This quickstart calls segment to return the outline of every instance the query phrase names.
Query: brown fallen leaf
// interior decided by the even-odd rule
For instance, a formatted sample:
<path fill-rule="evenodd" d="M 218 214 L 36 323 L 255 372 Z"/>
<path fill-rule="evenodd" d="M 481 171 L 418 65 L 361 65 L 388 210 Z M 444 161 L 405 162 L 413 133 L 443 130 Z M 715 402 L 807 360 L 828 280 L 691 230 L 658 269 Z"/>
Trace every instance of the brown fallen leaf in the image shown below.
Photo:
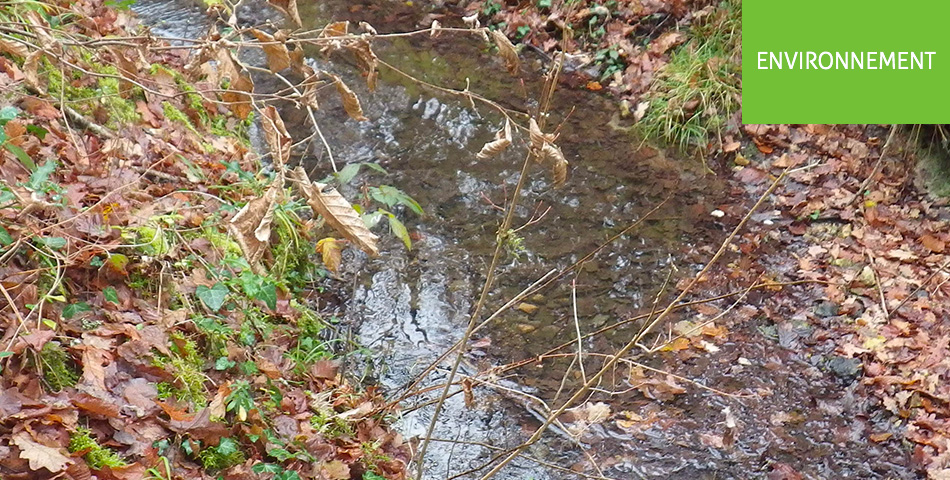
<path fill-rule="evenodd" d="M 53 473 L 60 472 L 73 462 L 70 458 L 63 454 L 60 449 L 49 447 L 33 440 L 28 432 L 23 431 L 16 434 L 11 438 L 11 442 L 20 448 L 20 458 L 28 460 L 31 470 L 36 471 L 41 469 L 45 469 Z"/>
<path fill-rule="evenodd" d="M 922 245 L 929 250 L 935 253 L 942 253 L 945 249 L 947 243 L 929 234 L 925 234 L 919 238 Z"/>
<path fill-rule="evenodd" d="M 6 53 L 18 57 L 25 57 L 29 55 L 29 51 L 26 46 L 26 45 L 18 41 L 4 39 L 0 39 L 0 53 Z"/>
<path fill-rule="evenodd" d="M 327 188 L 327 185 L 310 181 L 303 167 L 296 167 L 293 179 L 311 207 L 315 214 L 321 215 L 331 227 L 372 256 L 378 255 L 377 243 L 378 237 L 369 230 L 351 204 L 336 190 Z"/>
<path fill-rule="evenodd" d="M 228 104 L 232 112 L 242 120 L 247 118 L 253 109 L 250 94 L 253 90 L 254 85 L 249 75 L 241 69 L 229 50 L 225 48 L 218 48 L 215 57 L 218 67 L 218 82 L 228 78 L 230 87 L 221 95 L 221 99 Z"/>

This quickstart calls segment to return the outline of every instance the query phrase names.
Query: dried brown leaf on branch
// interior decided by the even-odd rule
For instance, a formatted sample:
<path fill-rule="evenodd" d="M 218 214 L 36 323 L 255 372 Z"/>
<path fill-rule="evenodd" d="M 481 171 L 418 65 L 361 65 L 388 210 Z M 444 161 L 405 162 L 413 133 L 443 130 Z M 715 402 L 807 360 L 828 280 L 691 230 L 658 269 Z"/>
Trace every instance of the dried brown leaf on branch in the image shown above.
<path fill-rule="evenodd" d="M 511 75 L 517 76 L 520 70 L 520 60 L 515 47 L 504 33 L 499 30 L 492 30 L 490 33 L 494 43 L 499 50 L 500 54 L 506 63 L 506 67 Z"/>
<path fill-rule="evenodd" d="M 297 167 L 293 174 L 293 179 L 311 207 L 315 214 L 321 215 L 332 228 L 349 240 L 360 247 L 363 251 L 373 256 L 378 255 L 378 249 L 376 245 L 378 237 L 368 229 L 359 215 L 349 202 L 337 191 L 329 188 L 324 184 L 311 182 L 305 171 L 302 167 Z"/>
<path fill-rule="evenodd" d="M 268 3 L 282 12 L 293 20 L 298 27 L 302 27 L 302 22 L 298 12 L 297 4 L 296 0 L 268 0 Z"/>
<path fill-rule="evenodd" d="M 302 81 L 303 89 L 300 100 L 303 104 L 308 106 L 315 110 L 319 109 L 319 105 L 316 98 L 317 88 L 319 80 L 319 73 L 311 67 L 307 65 L 302 65 L 301 70 L 306 78 Z"/>
<path fill-rule="evenodd" d="M 369 41 L 365 39 L 361 39 L 353 43 L 350 47 L 360 62 L 367 76 L 367 85 L 370 92 L 375 91 L 378 74 L 378 58 L 371 48 Z"/>
<path fill-rule="evenodd" d="M 276 73 L 292 66 L 293 62 L 286 45 L 273 35 L 257 29 L 251 29 L 251 32 L 258 41 L 262 42 L 261 47 L 265 53 L 270 71 Z"/>
<path fill-rule="evenodd" d="M 510 122 L 507 118 L 504 126 L 501 130 L 497 131 L 494 140 L 485 144 L 477 155 L 477 158 L 482 159 L 486 159 L 491 158 L 499 154 L 509 147 L 512 141 L 512 136 Z"/>
<path fill-rule="evenodd" d="M 279 172 L 283 172 L 283 166 L 287 164 L 290 158 L 290 154 L 292 139 L 285 127 L 285 125 L 276 108 L 269 104 L 263 111 L 264 118 L 261 123 L 264 133 L 265 138 L 271 151 L 275 164 L 275 170 Z"/>
<path fill-rule="evenodd" d="M 269 244 L 274 210 L 283 193 L 284 179 L 284 166 L 289 159 L 292 140 L 279 114 L 274 106 L 270 105 L 264 109 L 264 117 L 261 123 L 265 137 L 271 151 L 277 175 L 270 187 L 262 197 L 251 200 L 232 218 L 228 227 L 244 253 L 247 261 L 257 273 L 262 273 L 263 268 L 259 263 Z"/>
<path fill-rule="evenodd" d="M 221 95 L 222 100 L 227 103 L 234 114 L 243 120 L 247 118 L 253 109 L 250 94 L 253 90 L 254 85 L 249 75 L 242 71 L 229 50 L 225 48 L 221 48 L 216 51 L 216 57 L 218 68 L 218 82 L 226 78 L 229 80 L 229 89 Z"/>
<path fill-rule="evenodd" d="M 366 121 L 369 119 L 364 116 L 359 100 L 356 94 L 343 82 L 341 78 L 335 75 L 331 75 L 338 92 L 341 96 L 344 108 L 347 114 L 353 119 L 359 121 Z"/>
<path fill-rule="evenodd" d="M 531 143 L 532 157 L 536 162 L 550 169 L 556 187 L 561 186 L 566 181 L 567 173 L 567 169 L 569 165 L 560 148 L 552 142 L 557 138 L 552 134 L 546 134 L 541 131 L 536 121 L 532 118 L 529 123 L 529 134 Z"/>

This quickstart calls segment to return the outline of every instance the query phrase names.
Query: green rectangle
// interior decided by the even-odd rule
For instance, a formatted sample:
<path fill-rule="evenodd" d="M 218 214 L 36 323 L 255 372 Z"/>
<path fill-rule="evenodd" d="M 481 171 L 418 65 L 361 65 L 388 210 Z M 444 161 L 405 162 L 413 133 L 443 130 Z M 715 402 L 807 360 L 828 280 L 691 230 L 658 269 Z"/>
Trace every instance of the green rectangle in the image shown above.
<path fill-rule="evenodd" d="M 919 123 L 950 123 L 950 32 L 946 29 L 950 16 L 950 2 L 930 0 L 895 3 L 876 0 L 799 0 L 788 2 L 769 0 L 743 0 L 742 5 L 743 49 L 742 123 L 847 123 L 870 124 Z M 790 60 L 797 51 L 801 58 L 819 60 L 812 62 L 797 61 L 790 70 L 784 56 L 772 56 L 786 51 Z M 880 56 L 883 52 L 885 60 L 893 53 L 894 63 L 881 68 Z M 863 56 L 863 69 L 854 60 Z M 933 52 L 925 62 L 923 52 Z M 762 63 L 759 52 L 767 52 Z M 777 59 L 782 59 L 782 68 L 778 69 Z"/>

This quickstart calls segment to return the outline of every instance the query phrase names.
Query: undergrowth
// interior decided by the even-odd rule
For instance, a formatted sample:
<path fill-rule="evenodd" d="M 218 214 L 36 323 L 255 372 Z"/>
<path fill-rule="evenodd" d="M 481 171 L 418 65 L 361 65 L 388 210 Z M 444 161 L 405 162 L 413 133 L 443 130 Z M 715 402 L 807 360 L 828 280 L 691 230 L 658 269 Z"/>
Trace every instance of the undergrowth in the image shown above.
<path fill-rule="evenodd" d="M 689 40 L 671 54 L 670 61 L 659 70 L 645 98 L 649 105 L 643 117 L 638 123 L 638 129 L 643 136 L 691 153 L 706 151 L 709 140 L 719 136 L 728 119 L 741 107 L 741 6 L 739 0 L 728 0 L 720 3 L 717 9 L 705 19 L 694 24 L 688 31 Z"/>

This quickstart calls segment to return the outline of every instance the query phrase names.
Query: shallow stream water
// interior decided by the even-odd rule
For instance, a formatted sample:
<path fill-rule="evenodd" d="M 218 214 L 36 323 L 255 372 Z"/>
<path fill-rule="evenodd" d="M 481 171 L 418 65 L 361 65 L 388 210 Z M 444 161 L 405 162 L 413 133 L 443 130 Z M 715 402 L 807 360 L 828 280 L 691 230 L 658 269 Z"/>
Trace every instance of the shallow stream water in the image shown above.
<path fill-rule="evenodd" d="M 533 165 L 519 199 L 514 224 L 522 240 L 503 259 L 484 311 L 490 313 L 551 270 L 568 267 L 664 200 L 668 203 L 639 228 L 613 242 L 578 271 L 505 313 L 474 335 L 461 371 L 465 375 L 532 358 L 581 334 L 649 310 L 673 269 L 672 284 L 700 269 L 738 219 L 718 219 L 709 213 L 730 201 L 731 189 L 696 161 L 641 146 L 629 133 L 613 128 L 615 112 L 610 99 L 564 87 L 556 93 L 549 124 L 561 124 L 559 143 L 571 165 L 566 186 L 554 189 L 548 172 Z M 484 281 L 504 209 L 517 183 L 525 151 L 522 141 L 492 160 L 477 160 L 475 154 L 504 122 L 492 109 L 429 90 L 382 67 L 378 90 L 369 93 L 358 70 L 344 62 L 328 62 L 312 51 L 316 68 L 338 74 L 359 94 L 368 122 L 349 120 L 332 91 L 322 97 L 317 118 L 338 169 L 353 162 L 376 162 L 390 173 L 359 176 L 341 191 L 349 198 L 360 197 L 362 182 L 393 185 L 415 198 L 426 211 L 422 218 L 404 209 L 393 210 L 413 233 L 411 251 L 381 227 L 381 255 L 373 259 L 348 248 L 338 286 L 351 291 L 344 318 L 372 354 L 373 377 L 394 396 L 462 336 Z M 611 418 L 574 435 L 556 427 L 496 479 L 542 479 L 577 478 L 570 470 L 617 479 L 759 479 L 786 467 L 808 478 L 915 478 L 899 445 L 871 443 L 867 434 L 891 428 L 861 394 L 856 378 L 828 373 L 825 358 L 833 352 L 812 346 L 819 356 L 804 352 L 809 326 L 773 332 L 754 317 L 721 321 L 731 332 L 717 350 L 686 358 L 662 354 L 637 359 L 722 391 L 758 393 L 758 397 L 732 398 L 678 380 L 685 393 L 647 399 L 619 368 L 602 387 L 622 393 L 592 397 L 611 406 Z M 499 450 L 519 445 L 539 426 L 539 399 L 556 406 L 584 375 L 567 358 L 519 368 L 473 389 L 474 402 L 466 406 L 465 395 L 451 396 L 440 416 L 426 460 L 426 479 L 446 479 L 486 463 Z M 476 37 L 421 38 L 381 40 L 373 45 L 381 59 L 428 82 L 460 90 L 465 86 L 514 110 L 534 110 L 542 71 L 549 66 L 545 57 L 525 52 L 525 79 L 509 77 L 502 64 Z M 420 19 L 418 12 L 399 3 L 332 0 L 299 4 L 307 28 L 318 28 L 331 19 L 371 22 L 380 32 L 411 30 Z M 140 0 L 135 9 L 163 35 L 193 37 L 205 31 L 201 9 L 175 0 Z M 635 333 L 634 324 L 584 341 L 587 375 L 604 361 L 591 353 L 612 353 Z M 434 408 L 412 408 L 438 396 L 433 392 L 411 397 L 397 426 L 406 437 L 423 436 Z M 302 155 L 314 179 L 332 172 L 325 145 L 315 140 Z M 301 112 L 282 112 L 296 137 L 310 135 Z M 435 385 L 447 378 L 445 363 L 419 387 Z M 281 18 L 257 4 L 251 18 Z"/>

